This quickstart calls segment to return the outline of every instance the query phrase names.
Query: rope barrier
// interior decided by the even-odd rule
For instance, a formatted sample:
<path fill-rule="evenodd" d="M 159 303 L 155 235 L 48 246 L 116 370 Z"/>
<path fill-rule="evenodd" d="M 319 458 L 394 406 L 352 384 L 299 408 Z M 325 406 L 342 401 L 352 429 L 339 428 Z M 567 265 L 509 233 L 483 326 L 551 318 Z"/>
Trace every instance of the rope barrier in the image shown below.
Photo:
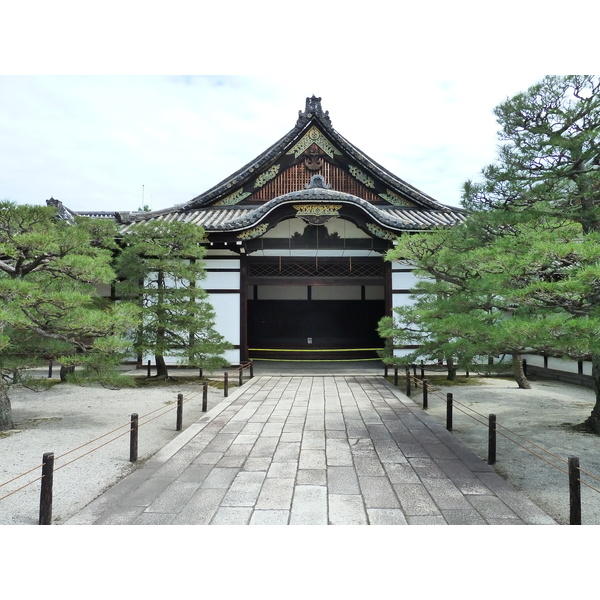
<path fill-rule="evenodd" d="M 0 484 L 0 488 L 26 475 L 34 471 L 39 470 L 42 466 L 43 468 L 43 463 L 23 473 L 5 482 Z M 0 500 L 2 499 L 1 497 Z"/>
<path fill-rule="evenodd" d="M 88 446 L 125 427 L 129 428 L 119 435 L 83 454 L 66 463 L 54 468 L 57 470 L 63 468 L 126 435 L 130 433 L 130 422 L 119 426 L 110 431 L 64 453 L 54 458 L 58 460 L 70 454 Z M 144 425 L 166 414 L 172 410 L 172 405 L 165 409 L 162 406 L 144 415 L 139 419 L 147 419 L 140 424 Z M 0 484 L 0 488 L 9 484 L 26 475 L 43 467 L 43 463 Z M 36 482 L 42 479 L 39 477 L 16 489 L 4 496 L 0 497 L 0 501 L 27 487 Z M 151 419 L 146 418 L 161 410 L 162 412 Z"/>
<path fill-rule="evenodd" d="M 41 477 L 37 478 L 5 495 L 5 496 L 0 497 L 0 501 L 1 501 L 20 491 L 25 488 L 32 484 L 37 482 L 37 481 L 41 480 Z M 43 464 L 36 468 L 39 468 L 44 466 L 44 464 Z M 18 476 L 21 477 L 22 475 Z"/>
<path fill-rule="evenodd" d="M 531 446 L 545 453 L 551 457 L 564 464 L 568 464 L 568 460 L 564 459 L 514 431 L 496 422 L 496 432 L 503 437 L 515 444 L 515 445 L 553 467 L 563 474 L 570 475 L 567 470 L 556 464 L 515 440 L 510 435 L 514 436 L 522 440 Z M 453 399 L 453 407 L 477 422 L 487 427 L 488 425 L 487 420 L 483 421 L 476 418 L 467 410 L 483 419 L 487 419 L 486 416 L 456 400 L 457 399 Z M 579 474 L 584 474 L 593 479 L 600 482 L 600 478 L 578 467 Z M 416 385 L 427 380 L 413 376 L 407 371 L 407 378 L 413 380 Z M 434 390 L 429 389 L 428 393 L 446 402 L 446 398 Z M 586 482 L 582 479 L 578 479 L 579 482 L 594 491 L 600 493 L 600 490 Z M 509 435 L 498 430 L 501 429 L 510 434 Z"/>
<path fill-rule="evenodd" d="M 93 444 L 109 435 L 116 432 L 125 427 L 128 427 L 126 431 L 98 446 L 55 468 L 55 471 L 65 467 L 111 443 L 130 433 L 131 423 L 127 422 L 81 445 L 71 449 L 55 457 L 55 461 Z M 165 408 L 162 406 L 139 417 L 139 427 L 145 425 L 171 412 L 172 406 Z M 27 475 L 44 467 L 44 462 L 0 484 L 1 488 Z M 35 483 L 41 480 L 43 476 L 35 479 L 12 491 L 5 495 L 0 497 L 1 501 Z M 187 403 L 201 394 L 203 389 L 183 399 L 183 404 Z M 243 370 L 252 366 L 252 363 L 249 361 L 241 364 L 236 370 L 243 373 Z M 160 411 L 163 411 L 150 419 L 149 417 Z M 169 403 L 171 406 L 174 402 Z"/>
<path fill-rule="evenodd" d="M 584 474 L 593 479 L 600 482 L 600 478 L 580 468 L 579 471 Z M 590 485 L 589 487 L 591 487 Z M 595 489 L 594 487 L 593 489 Z"/>

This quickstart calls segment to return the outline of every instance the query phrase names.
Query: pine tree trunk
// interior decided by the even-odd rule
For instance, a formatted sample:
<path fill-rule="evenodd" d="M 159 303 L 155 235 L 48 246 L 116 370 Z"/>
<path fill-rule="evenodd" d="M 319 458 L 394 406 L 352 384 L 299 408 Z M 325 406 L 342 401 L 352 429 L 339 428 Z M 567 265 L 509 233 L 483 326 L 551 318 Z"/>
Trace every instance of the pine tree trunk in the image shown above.
<path fill-rule="evenodd" d="M 13 429 L 14 427 L 12 419 L 12 410 L 7 387 L 4 383 L 0 381 L 0 431 L 5 431 Z"/>
<path fill-rule="evenodd" d="M 591 358 L 592 362 L 592 375 L 594 391 L 595 391 L 596 401 L 590 416 L 586 420 L 583 425 L 588 429 L 599 435 L 600 433 L 600 355 L 594 353 Z"/>
<path fill-rule="evenodd" d="M 515 380 L 518 385 L 519 389 L 531 389 L 531 385 L 527 379 L 523 367 L 523 363 L 521 354 L 512 354 L 513 368 L 513 373 Z"/>
<path fill-rule="evenodd" d="M 156 336 L 156 348 L 164 349 L 165 345 L 166 330 L 164 324 L 166 317 L 164 311 L 164 296 L 166 286 L 164 274 L 160 269 L 157 274 L 157 289 L 158 291 L 156 312 L 158 324 Z M 166 379 L 168 376 L 168 369 L 163 355 L 155 353 L 155 358 L 157 373 L 157 378 L 162 378 Z"/>
<path fill-rule="evenodd" d="M 157 378 L 168 378 L 168 369 L 164 357 L 159 355 L 155 355 L 155 359 L 157 372 Z"/>
<path fill-rule="evenodd" d="M 60 378 L 61 382 L 66 382 L 69 374 L 73 374 L 75 371 L 75 366 L 71 366 L 67 367 L 68 366 L 61 365 L 60 372 Z"/>
<path fill-rule="evenodd" d="M 453 357 L 449 356 L 451 357 L 447 357 L 447 372 L 448 370 L 447 380 L 452 381 L 456 380 L 457 370 L 453 360 Z"/>

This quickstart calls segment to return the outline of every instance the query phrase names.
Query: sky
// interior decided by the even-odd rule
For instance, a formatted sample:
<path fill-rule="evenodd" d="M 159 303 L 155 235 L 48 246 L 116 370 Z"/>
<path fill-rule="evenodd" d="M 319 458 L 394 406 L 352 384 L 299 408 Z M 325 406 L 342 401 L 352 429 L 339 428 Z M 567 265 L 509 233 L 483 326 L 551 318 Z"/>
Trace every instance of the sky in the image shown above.
<path fill-rule="evenodd" d="M 443 203 L 458 207 L 464 180 L 477 178 L 483 166 L 495 159 L 498 126 L 492 109 L 507 97 L 527 88 L 544 74 L 477 77 L 429 74 L 411 77 L 386 87 L 385 93 L 354 93 L 350 84 L 342 79 L 313 76 L 286 78 L 258 76 L 2 76 L 0 80 L 0 198 L 20 203 L 39 204 L 53 196 L 73 210 L 136 210 L 146 203 L 153 211 L 183 203 L 209 189 L 260 154 L 293 128 L 307 96 L 320 96 L 335 129 L 382 166 Z"/>
<path fill-rule="evenodd" d="M 382 166 L 444 204 L 459 207 L 463 182 L 478 178 L 482 168 L 496 159 L 498 125 L 492 112 L 495 106 L 550 74 L 572 72 L 576 63 L 567 59 L 571 29 L 562 29 L 560 38 L 551 35 L 561 20 L 541 2 L 504 2 L 502 12 L 468 0 L 446 3 L 424 0 L 418 7 L 376 0 L 361 6 L 324 0 L 318 5 L 288 5 L 269 0 L 202 5 L 184 0 L 172 0 L 167 11 L 162 3 L 106 0 L 101 11 L 91 12 L 87 3 L 60 0 L 37 4 L 35 14 L 27 1 L 6 8 L 5 29 L 0 43 L 0 133 L 0 200 L 40 205 L 53 196 L 75 211 L 128 211 L 147 205 L 154 211 L 184 203 L 206 191 L 255 158 L 293 128 L 308 96 L 320 96 L 336 130 Z M 593 19 L 580 19 L 577 31 L 577 55 L 595 57 Z"/>

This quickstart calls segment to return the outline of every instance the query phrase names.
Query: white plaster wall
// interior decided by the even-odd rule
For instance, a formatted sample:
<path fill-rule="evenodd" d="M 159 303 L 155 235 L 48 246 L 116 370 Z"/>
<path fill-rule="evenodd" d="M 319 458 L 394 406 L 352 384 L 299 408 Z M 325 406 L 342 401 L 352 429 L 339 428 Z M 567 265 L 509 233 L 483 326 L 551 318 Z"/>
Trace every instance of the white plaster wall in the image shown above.
<path fill-rule="evenodd" d="M 209 292 L 212 289 L 229 289 L 236 290 L 240 288 L 240 275 L 239 271 L 222 271 L 212 272 L 208 271 L 205 278 L 198 282 L 201 287 Z"/>
<path fill-rule="evenodd" d="M 529 365 L 537 367 L 544 367 L 544 360 L 543 356 L 539 355 L 529 354 L 525 354 L 521 356 L 527 363 Z"/>
<path fill-rule="evenodd" d="M 392 272 L 392 289 L 413 289 L 418 279 L 412 272 Z"/>
<path fill-rule="evenodd" d="M 240 345 L 240 298 L 239 294 L 209 294 L 209 301 L 213 308 L 216 314 L 215 321 L 215 328 L 230 343 L 236 345 Z"/>
<path fill-rule="evenodd" d="M 205 269 L 219 269 L 240 270 L 240 260 L 223 259 L 215 258 L 208 258 L 204 259 L 204 263 Z"/>
<path fill-rule="evenodd" d="M 226 364 L 239 365 L 241 361 L 240 360 L 240 349 L 229 349 L 224 354 L 226 360 Z"/>
<path fill-rule="evenodd" d="M 548 368 L 551 369 L 571 373 L 578 373 L 578 366 L 577 362 L 572 360 L 549 357 L 548 360 Z"/>
<path fill-rule="evenodd" d="M 413 302 L 408 293 L 401 294 L 399 293 L 394 293 L 392 296 L 392 304 L 393 308 L 407 306 L 411 305 Z"/>

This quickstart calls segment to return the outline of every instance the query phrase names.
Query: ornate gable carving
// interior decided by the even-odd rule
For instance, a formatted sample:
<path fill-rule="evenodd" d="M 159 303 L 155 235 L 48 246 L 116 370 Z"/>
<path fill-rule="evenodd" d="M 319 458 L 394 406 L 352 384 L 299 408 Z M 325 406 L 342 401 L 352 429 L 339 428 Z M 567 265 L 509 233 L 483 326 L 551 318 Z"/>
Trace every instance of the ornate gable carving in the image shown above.
<path fill-rule="evenodd" d="M 341 155 L 342 153 L 334 146 L 329 141 L 316 126 L 312 126 L 308 131 L 287 153 L 288 155 L 292 155 L 296 158 L 302 154 L 314 144 L 320 148 L 331 158 L 333 158 L 335 154 Z"/>

